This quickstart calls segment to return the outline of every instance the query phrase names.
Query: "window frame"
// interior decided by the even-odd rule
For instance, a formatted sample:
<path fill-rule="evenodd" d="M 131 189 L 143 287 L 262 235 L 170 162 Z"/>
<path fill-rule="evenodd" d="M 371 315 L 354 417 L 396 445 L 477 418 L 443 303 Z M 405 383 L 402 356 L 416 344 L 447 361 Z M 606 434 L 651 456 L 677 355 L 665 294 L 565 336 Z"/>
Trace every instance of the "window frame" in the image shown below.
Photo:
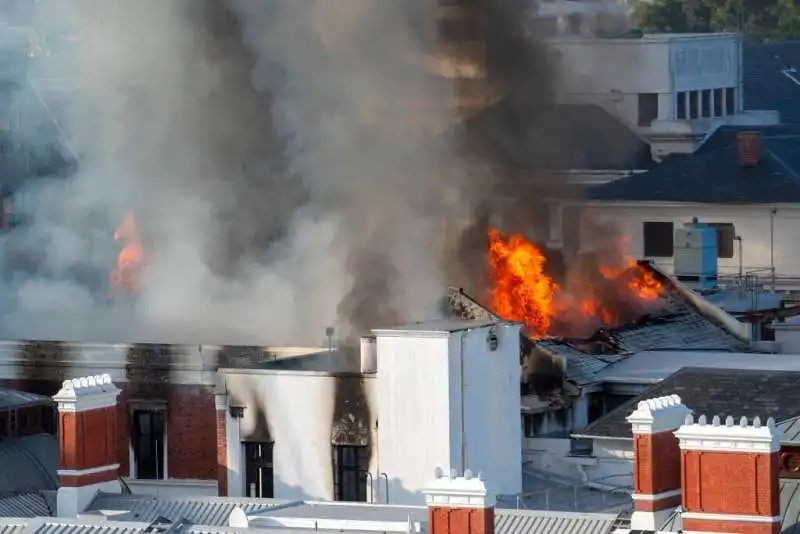
<path fill-rule="evenodd" d="M 647 258 L 670 258 L 674 257 L 674 239 L 675 225 L 674 221 L 643 221 L 642 226 L 642 234 L 643 256 Z M 670 235 L 669 246 L 662 249 L 661 245 L 651 244 L 648 245 L 648 235 L 653 236 L 653 232 L 659 231 L 666 232 L 667 226 L 668 225 Z M 661 230 L 656 230 L 656 225 L 661 226 Z M 669 255 L 666 254 L 667 247 L 669 250 Z M 654 248 L 660 250 L 653 250 Z"/>
<path fill-rule="evenodd" d="M 168 479 L 168 427 L 167 406 L 165 402 L 149 401 L 134 401 L 129 404 L 129 441 L 130 463 L 129 477 L 133 480 L 151 480 L 155 481 Z M 153 425 L 153 416 L 159 415 L 162 419 L 161 424 L 162 443 L 158 446 L 158 441 L 154 436 L 150 445 L 155 451 L 154 455 L 155 469 L 154 476 L 141 476 L 139 472 L 141 451 L 139 449 L 139 441 L 141 432 L 137 427 L 139 423 L 137 417 L 143 414 L 151 414 L 150 425 Z"/>
<path fill-rule="evenodd" d="M 685 120 L 688 116 L 687 109 L 687 102 L 688 92 L 682 91 L 677 93 L 676 104 L 677 111 L 676 116 L 677 119 Z"/>
<path fill-rule="evenodd" d="M 342 502 L 368 502 L 367 475 L 369 471 L 369 447 L 357 445 L 332 445 L 332 461 L 334 485 L 334 500 Z M 347 488 L 344 479 L 352 477 L 355 481 L 355 489 Z M 344 461 L 344 455 L 350 451 L 354 456 L 355 463 Z"/>
<path fill-rule="evenodd" d="M 242 442 L 242 448 L 244 460 L 244 472 L 245 496 L 253 498 L 274 498 L 275 487 L 274 480 L 274 441 L 271 440 L 267 441 L 246 441 Z M 257 458 L 250 454 L 256 447 L 262 448 L 261 455 Z M 255 484 L 257 495 L 251 495 L 250 490 L 251 484 Z M 253 480 L 259 473 L 262 475 L 260 485 Z M 268 454 L 264 455 L 264 451 L 268 451 Z M 269 476 L 263 476 L 267 472 Z"/>
<path fill-rule="evenodd" d="M 717 88 L 713 90 L 713 96 L 712 113 L 715 118 L 721 117 L 725 116 L 724 109 L 724 90 L 721 88 Z"/>
<path fill-rule="evenodd" d="M 725 88 L 725 116 L 735 115 L 737 111 L 736 94 L 736 88 L 732 87 L 727 87 L 729 88 Z"/>
<path fill-rule="evenodd" d="M 638 93 L 638 113 L 637 117 L 638 126 L 643 127 L 650 127 L 654 121 L 658 119 L 659 113 L 659 97 L 658 93 Z"/>
<path fill-rule="evenodd" d="M 712 93 L 711 89 L 704 89 L 700 91 L 700 112 L 701 118 L 713 118 L 713 113 L 711 100 L 712 98 Z"/>

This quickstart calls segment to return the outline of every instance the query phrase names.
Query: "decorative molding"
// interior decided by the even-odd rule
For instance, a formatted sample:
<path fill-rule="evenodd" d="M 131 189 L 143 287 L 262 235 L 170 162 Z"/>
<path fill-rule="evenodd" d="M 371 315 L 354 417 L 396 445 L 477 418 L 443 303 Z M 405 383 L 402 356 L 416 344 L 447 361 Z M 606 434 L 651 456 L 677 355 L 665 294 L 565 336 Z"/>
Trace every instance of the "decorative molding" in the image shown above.
<path fill-rule="evenodd" d="M 682 492 L 679 488 L 678 490 L 674 490 L 660 493 L 656 494 L 646 494 L 636 493 L 632 494 L 633 500 L 646 501 L 652 502 L 665 499 L 671 498 L 676 496 L 680 496 Z"/>
<path fill-rule="evenodd" d="M 496 505 L 496 496 L 479 476 L 474 476 L 468 469 L 461 478 L 453 472 L 449 476 L 444 474 L 442 468 L 437 468 L 434 480 L 422 492 L 425 496 L 428 507 L 463 508 L 490 508 Z"/>
<path fill-rule="evenodd" d="M 766 425 L 762 425 L 760 418 L 755 416 L 752 420 L 750 425 L 746 417 L 741 417 L 737 425 L 732 416 L 727 416 L 723 424 L 719 416 L 714 416 L 710 425 L 705 415 L 701 415 L 695 424 L 693 416 L 686 416 L 685 424 L 675 434 L 680 441 L 680 448 L 684 450 L 730 452 L 745 452 L 772 453 L 780 450 L 780 433 L 773 419 L 768 418 Z"/>
<path fill-rule="evenodd" d="M 692 412 L 682 402 L 678 395 L 671 395 L 640 401 L 638 404 L 636 410 L 627 417 L 627 421 L 631 424 L 633 434 L 646 435 L 676 430 L 682 425 L 685 419 Z"/>
<path fill-rule="evenodd" d="M 64 412 L 80 412 L 111 407 L 115 406 L 120 391 L 111 380 L 110 375 L 104 374 L 73 379 L 64 381 L 61 389 L 52 399 L 57 402 L 59 411 Z"/>
<path fill-rule="evenodd" d="M 747 515 L 725 514 L 721 514 L 694 512 L 683 512 L 681 515 L 682 519 L 714 521 L 748 522 L 761 523 L 773 523 L 781 521 L 781 516 L 759 516 Z"/>
<path fill-rule="evenodd" d="M 119 464 L 112 464 L 109 465 L 85 469 L 79 470 L 68 470 L 58 469 L 56 473 L 60 476 L 71 476 L 75 477 L 82 476 L 86 476 L 109 471 L 116 470 L 119 468 Z"/>

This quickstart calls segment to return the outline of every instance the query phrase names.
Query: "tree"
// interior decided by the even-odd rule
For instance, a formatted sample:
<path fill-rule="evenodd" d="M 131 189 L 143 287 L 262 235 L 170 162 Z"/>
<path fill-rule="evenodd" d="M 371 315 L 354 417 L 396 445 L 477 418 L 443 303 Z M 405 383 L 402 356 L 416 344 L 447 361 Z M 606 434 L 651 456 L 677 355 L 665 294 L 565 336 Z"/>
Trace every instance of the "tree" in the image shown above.
<path fill-rule="evenodd" d="M 643 30 L 651 32 L 710 32 L 741 31 L 754 40 L 781 40 L 800 38 L 800 7 L 795 0 L 657 0 L 639 2 L 633 15 Z"/>

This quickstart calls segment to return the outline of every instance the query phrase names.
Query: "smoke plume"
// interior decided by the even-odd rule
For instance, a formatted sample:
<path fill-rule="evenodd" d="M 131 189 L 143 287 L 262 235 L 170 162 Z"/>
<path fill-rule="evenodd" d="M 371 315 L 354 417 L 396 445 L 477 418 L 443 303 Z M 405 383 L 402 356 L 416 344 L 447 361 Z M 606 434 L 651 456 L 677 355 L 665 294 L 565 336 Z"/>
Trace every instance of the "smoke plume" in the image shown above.
<path fill-rule="evenodd" d="M 208 343 L 320 343 L 328 326 L 336 326 L 338 338 L 354 336 L 369 328 L 431 317 L 445 286 L 471 278 L 484 261 L 485 228 L 513 206 L 541 206 L 541 190 L 522 194 L 510 182 L 513 173 L 459 135 L 437 135 L 459 122 L 457 104 L 465 84 L 429 75 L 435 32 L 427 31 L 431 14 L 428 3 L 363 0 L 115 0 L 39 1 L 33 17 L 53 55 L 29 62 L 34 96 L 16 93 L 37 126 L 20 130 L 26 146 L 59 145 L 59 157 L 79 163 L 67 179 L 47 169 L 16 187 L 15 208 L 21 226 L 0 238 L 4 264 L 0 332 L 4 337 Z M 527 2 L 515 1 L 489 11 L 485 25 L 493 80 L 511 94 L 545 102 L 552 98 L 551 68 L 543 47 L 519 27 Z M 127 213 L 135 214 L 147 258 L 137 299 L 108 298 L 108 277 L 120 245 L 112 239 L 117 222 Z M 62 51 L 56 41 L 66 33 L 81 34 L 81 41 Z"/>

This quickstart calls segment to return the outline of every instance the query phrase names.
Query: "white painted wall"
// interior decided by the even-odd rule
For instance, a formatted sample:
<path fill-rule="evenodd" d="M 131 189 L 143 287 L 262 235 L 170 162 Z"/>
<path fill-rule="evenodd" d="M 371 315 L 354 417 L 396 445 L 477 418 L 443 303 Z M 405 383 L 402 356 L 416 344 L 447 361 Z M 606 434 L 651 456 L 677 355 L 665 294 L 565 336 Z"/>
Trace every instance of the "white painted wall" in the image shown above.
<path fill-rule="evenodd" d="M 593 446 L 593 455 L 597 460 L 597 464 L 584 467 L 588 477 L 587 482 L 610 487 L 633 487 L 633 439 L 595 439 Z"/>
<path fill-rule="evenodd" d="M 778 323 L 773 326 L 775 333 L 775 342 L 779 347 L 781 353 L 788 354 L 800 354 L 800 322 L 796 321 L 787 321 L 787 323 Z"/>
<path fill-rule="evenodd" d="M 630 125 L 636 127 L 638 120 L 638 93 L 655 93 L 659 95 L 659 120 L 676 120 L 677 92 L 741 86 L 741 38 L 736 34 L 661 34 L 646 36 L 641 39 L 600 39 L 566 38 L 555 39 L 550 42 L 565 68 L 559 69 L 558 92 L 566 102 L 594 103 L 601 105 Z M 741 110 L 741 98 L 735 109 Z M 650 129 L 644 128 L 642 132 L 647 133 Z"/>
<path fill-rule="evenodd" d="M 632 440 L 616 439 L 593 439 L 593 454 L 589 457 L 582 456 L 570 457 L 570 440 L 554 438 L 527 438 L 524 443 L 524 457 L 531 467 L 558 476 L 567 477 L 598 488 L 626 488 L 632 486 L 633 476 L 633 463 Z"/>
<path fill-rule="evenodd" d="M 599 202 L 586 205 L 582 218 L 583 224 L 601 222 L 614 222 L 627 238 L 627 253 L 633 258 L 644 258 L 643 221 L 671 221 L 677 226 L 691 221 L 696 215 L 701 222 L 734 223 L 738 235 L 742 236 L 742 263 L 744 271 L 763 270 L 760 275 L 766 280 L 769 276 L 766 270 L 770 268 L 773 256 L 777 277 L 800 277 L 800 248 L 796 245 L 800 236 L 800 205 L 778 205 L 774 206 L 705 204 L 692 204 Z M 738 246 L 735 242 L 734 258 L 719 260 L 720 275 L 737 274 L 739 266 Z M 582 232 L 581 249 L 588 250 L 597 244 L 597 236 Z M 673 258 L 654 258 L 655 264 L 670 274 L 673 270 Z"/>
<path fill-rule="evenodd" d="M 487 340 L 490 330 L 484 327 L 456 332 L 393 330 L 377 331 L 379 385 L 378 389 L 380 470 L 387 473 L 392 483 L 392 504 L 420 504 L 422 496 L 413 492 L 424 488 L 436 466 L 461 471 L 468 468 L 483 474 L 499 494 L 515 494 L 521 491 L 521 448 L 519 370 L 519 325 L 499 325 L 494 328 L 499 344 L 495 351 L 489 351 Z"/>
<path fill-rule="evenodd" d="M 240 427 L 228 434 L 228 447 L 241 451 L 241 441 L 237 442 L 231 440 L 238 432 L 239 440 L 254 430 L 259 412 L 254 408 L 259 405 L 264 411 L 269 425 L 270 436 L 274 441 L 273 457 L 274 471 L 274 498 L 330 500 L 334 499 L 331 447 L 331 434 L 335 397 L 335 377 L 324 373 L 294 371 L 230 372 L 226 374 L 227 387 L 245 407 L 243 419 L 228 421 Z M 231 481 L 239 485 L 229 487 L 229 495 L 245 495 L 244 477 L 241 473 Z M 377 443 L 376 427 L 377 413 L 373 408 L 371 415 L 372 442 Z M 377 473 L 377 448 L 373 446 L 370 473 Z M 367 391 L 375 386 L 376 380 L 366 377 Z M 230 466 L 242 470 L 241 453 L 239 463 Z"/>
<path fill-rule="evenodd" d="M 133 494 L 153 495 L 165 499 L 176 499 L 200 496 L 210 496 L 214 497 L 218 496 L 217 480 L 166 479 L 168 480 L 144 480 L 124 478 L 124 480 Z"/>

